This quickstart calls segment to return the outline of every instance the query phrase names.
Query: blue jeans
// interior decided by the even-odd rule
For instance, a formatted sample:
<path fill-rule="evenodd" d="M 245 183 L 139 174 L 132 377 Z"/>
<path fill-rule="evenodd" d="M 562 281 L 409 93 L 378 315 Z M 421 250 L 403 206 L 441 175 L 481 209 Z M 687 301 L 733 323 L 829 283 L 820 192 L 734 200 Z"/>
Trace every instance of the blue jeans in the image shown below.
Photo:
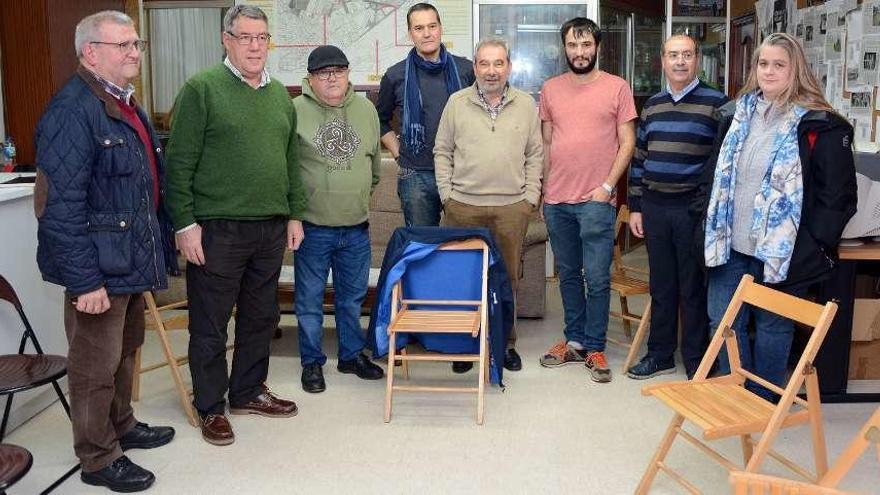
<path fill-rule="evenodd" d="M 733 325 L 736 335 L 742 366 L 746 369 L 777 385 L 784 387 L 786 380 L 787 363 L 792 342 L 794 330 L 793 322 L 783 317 L 744 304 L 736 318 Z M 763 282 L 763 262 L 756 258 L 732 250 L 729 260 L 723 265 L 709 269 L 707 300 L 711 332 L 716 330 L 743 275 L 751 274 L 757 282 Z M 749 381 L 746 386 L 750 390 L 769 400 L 773 400 L 777 394 Z M 729 373 L 730 366 L 726 348 L 722 347 L 718 360 L 719 371 L 723 374 Z M 754 315 L 756 332 L 753 349 L 749 339 L 747 323 L 750 313 Z M 793 295 L 801 296 L 803 291 L 796 291 Z"/>
<path fill-rule="evenodd" d="M 294 253 L 295 285 L 295 308 L 299 329 L 299 347 L 302 365 L 318 364 L 323 366 L 327 358 L 322 351 L 321 342 L 323 334 L 323 304 L 328 272 L 332 266 L 335 297 L 335 318 L 339 345 L 338 360 L 353 360 L 365 347 L 365 336 L 360 324 L 360 310 L 368 289 L 369 270 L 371 258 L 367 223 L 351 227 L 325 227 L 303 222 L 305 237 L 298 250 Z"/>
<path fill-rule="evenodd" d="M 558 271 L 561 296 L 564 310 L 565 336 L 568 341 L 580 342 L 588 351 L 604 351 L 609 317 L 610 291 L 610 269 L 613 252 L 616 209 L 609 203 L 589 201 L 584 203 L 544 205 L 544 215 Z"/>
<path fill-rule="evenodd" d="M 434 170 L 427 170 L 400 168 L 398 175 L 398 195 L 400 199 L 406 226 L 437 226 L 440 222 L 442 206 L 437 188 Z"/>

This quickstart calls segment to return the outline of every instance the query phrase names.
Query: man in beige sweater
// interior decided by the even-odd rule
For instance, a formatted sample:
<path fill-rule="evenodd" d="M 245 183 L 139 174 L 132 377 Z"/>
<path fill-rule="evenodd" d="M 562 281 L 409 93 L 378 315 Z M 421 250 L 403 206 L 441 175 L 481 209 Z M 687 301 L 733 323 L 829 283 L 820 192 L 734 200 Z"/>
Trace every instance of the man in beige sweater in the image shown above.
<path fill-rule="evenodd" d="M 543 162 L 543 147 L 540 124 L 534 100 L 530 95 L 506 84 L 512 69 L 505 41 L 490 38 L 480 42 L 476 48 L 474 67 L 476 84 L 452 94 L 442 114 L 435 143 L 435 173 L 439 195 L 444 208 L 446 226 L 487 227 L 497 242 L 509 274 L 514 294 L 521 274 L 522 246 L 530 217 L 539 200 Z M 516 333 L 512 333 L 503 365 L 512 372 L 521 369 L 521 360 L 514 348 Z M 471 363 L 455 363 L 454 370 L 461 373 L 470 369 Z"/>

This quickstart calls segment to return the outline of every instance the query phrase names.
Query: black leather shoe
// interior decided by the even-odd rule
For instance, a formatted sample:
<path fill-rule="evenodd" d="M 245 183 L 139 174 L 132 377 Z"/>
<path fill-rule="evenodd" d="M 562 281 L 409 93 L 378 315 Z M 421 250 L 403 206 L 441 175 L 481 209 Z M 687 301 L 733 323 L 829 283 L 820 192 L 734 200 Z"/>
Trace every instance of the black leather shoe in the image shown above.
<path fill-rule="evenodd" d="M 321 365 L 317 364 L 311 364 L 303 367 L 301 378 L 301 381 L 303 390 L 309 393 L 319 393 L 326 390 L 326 386 Z"/>
<path fill-rule="evenodd" d="M 173 438 L 175 434 L 174 428 L 162 426 L 151 427 L 145 423 L 138 422 L 132 429 L 119 438 L 119 443 L 122 450 L 135 449 L 152 449 L 169 443 Z"/>
<path fill-rule="evenodd" d="M 355 374 L 360 378 L 366 380 L 377 380 L 384 377 L 384 372 L 382 368 L 373 363 L 362 352 L 354 359 L 345 361 L 341 360 L 338 362 L 337 369 L 340 373 Z"/>
<path fill-rule="evenodd" d="M 81 472 L 81 480 L 89 485 L 106 487 L 115 492 L 131 493 L 145 490 L 151 486 L 155 480 L 154 474 L 134 463 L 130 459 L 123 455 L 104 468 L 93 472 Z"/>
<path fill-rule="evenodd" d="M 522 369 L 522 362 L 520 356 L 514 348 L 509 348 L 505 353 L 504 364 L 504 368 L 510 371 L 518 371 Z"/>
<path fill-rule="evenodd" d="M 452 366 L 452 370 L 454 373 L 461 374 L 465 373 L 469 371 L 473 368 L 473 362 L 467 361 L 453 361 Z"/>

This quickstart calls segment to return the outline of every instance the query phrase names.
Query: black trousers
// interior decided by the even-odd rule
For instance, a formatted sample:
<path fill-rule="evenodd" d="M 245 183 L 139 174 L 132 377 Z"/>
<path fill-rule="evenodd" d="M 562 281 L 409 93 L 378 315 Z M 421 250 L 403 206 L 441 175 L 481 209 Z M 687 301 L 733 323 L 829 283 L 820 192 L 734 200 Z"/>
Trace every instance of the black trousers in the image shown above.
<path fill-rule="evenodd" d="M 277 296 L 277 287 L 286 241 L 286 218 L 256 221 L 212 220 L 202 222 L 202 242 L 205 258 L 203 267 L 188 263 L 186 272 L 190 323 L 189 362 L 194 391 L 194 405 L 200 415 L 221 414 L 225 411 L 224 396 L 228 390 L 230 403 L 234 405 L 244 404 L 260 394 L 268 372 L 270 343 L 280 317 Z M 235 342 L 231 374 L 227 374 L 226 344 L 228 323 L 234 306 L 236 307 Z"/>
<path fill-rule="evenodd" d="M 677 333 L 680 307 L 682 328 L 681 354 L 686 371 L 690 374 L 697 369 L 708 344 L 707 290 L 702 270 L 697 261 L 700 257 L 694 251 L 693 240 L 698 221 L 688 214 L 688 204 L 691 196 L 668 198 L 646 190 L 642 200 L 642 213 L 650 274 L 649 281 L 652 300 L 651 326 L 648 341 L 648 355 L 664 363 L 673 362 L 677 341 Z"/>

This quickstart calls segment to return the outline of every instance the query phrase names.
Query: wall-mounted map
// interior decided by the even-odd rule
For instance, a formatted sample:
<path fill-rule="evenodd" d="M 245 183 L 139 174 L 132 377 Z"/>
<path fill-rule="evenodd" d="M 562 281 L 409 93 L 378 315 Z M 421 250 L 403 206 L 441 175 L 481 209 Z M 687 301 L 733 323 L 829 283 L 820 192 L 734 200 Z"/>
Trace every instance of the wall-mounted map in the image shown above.
<path fill-rule="evenodd" d="M 305 76 L 308 55 L 315 47 L 326 44 L 336 45 L 345 52 L 350 62 L 350 81 L 356 85 L 377 85 L 386 69 L 404 58 L 412 46 L 407 33 L 406 12 L 417 0 L 281 0 L 236 1 L 260 6 L 270 18 L 270 30 L 273 35 L 268 67 L 270 74 L 286 85 L 299 85 Z M 470 2 L 442 0 L 429 2 L 437 7 L 441 17 L 444 43 L 451 52 L 471 58 L 472 51 L 472 15 Z"/>

